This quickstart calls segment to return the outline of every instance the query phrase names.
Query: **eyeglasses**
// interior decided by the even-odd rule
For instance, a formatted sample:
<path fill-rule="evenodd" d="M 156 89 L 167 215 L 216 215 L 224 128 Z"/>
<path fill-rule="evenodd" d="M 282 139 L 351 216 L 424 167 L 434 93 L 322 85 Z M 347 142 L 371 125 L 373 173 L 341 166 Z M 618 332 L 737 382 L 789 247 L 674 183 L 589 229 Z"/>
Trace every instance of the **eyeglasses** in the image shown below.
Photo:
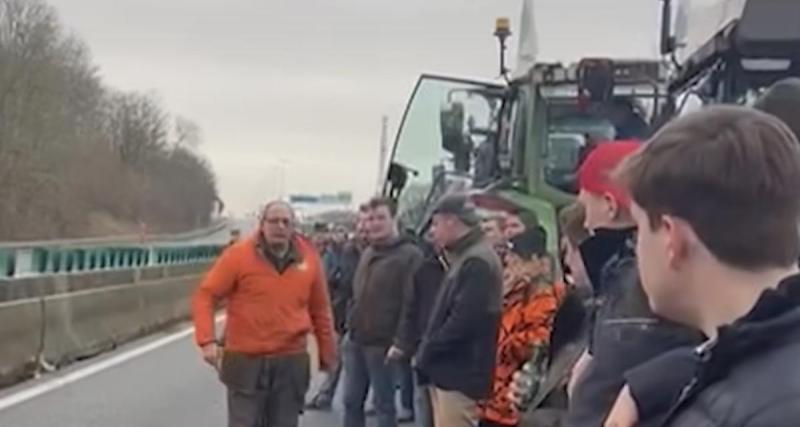
<path fill-rule="evenodd" d="M 274 226 L 282 225 L 286 227 L 288 227 L 292 225 L 292 220 L 288 218 L 266 218 L 265 221 L 268 224 Z"/>

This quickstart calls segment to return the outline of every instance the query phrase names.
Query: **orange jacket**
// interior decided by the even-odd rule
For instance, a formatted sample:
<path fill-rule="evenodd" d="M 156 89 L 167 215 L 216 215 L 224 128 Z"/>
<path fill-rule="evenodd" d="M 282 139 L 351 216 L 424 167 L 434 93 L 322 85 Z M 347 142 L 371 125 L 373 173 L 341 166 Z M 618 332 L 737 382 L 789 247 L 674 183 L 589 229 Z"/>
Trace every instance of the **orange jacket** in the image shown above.
<path fill-rule="evenodd" d="M 255 355 L 278 355 L 299 353 L 307 350 L 306 336 L 313 330 L 319 347 L 320 366 L 324 369 L 333 366 L 336 357 L 330 304 L 324 275 L 318 254 L 311 244 L 301 237 L 296 237 L 293 244 L 300 259 L 281 274 L 276 269 L 264 256 L 257 246 L 258 238 L 254 236 L 243 240 L 226 249 L 205 277 L 192 298 L 192 312 L 195 328 L 195 339 L 199 346 L 215 341 L 213 314 L 215 304 L 222 299 L 227 299 L 225 338 L 225 350 Z"/>
<path fill-rule="evenodd" d="M 497 347 L 497 356 L 493 384 L 492 398 L 480 403 L 481 418 L 500 425 L 516 426 L 519 415 L 508 398 L 512 377 L 532 355 L 535 345 L 548 345 L 553 320 L 558 306 L 559 294 L 563 285 L 545 285 L 532 291 L 528 298 L 524 297 L 525 288 L 529 286 L 529 282 L 524 281 L 516 284 L 515 288 L 505 299 Z"/>

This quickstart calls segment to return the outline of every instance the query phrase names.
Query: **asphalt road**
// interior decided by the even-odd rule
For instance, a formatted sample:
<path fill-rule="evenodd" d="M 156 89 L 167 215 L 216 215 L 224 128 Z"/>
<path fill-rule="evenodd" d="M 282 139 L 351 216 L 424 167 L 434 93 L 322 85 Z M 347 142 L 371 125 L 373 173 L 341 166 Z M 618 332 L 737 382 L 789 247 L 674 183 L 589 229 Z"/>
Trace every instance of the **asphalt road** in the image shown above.
<path fill-rule="evenodd" d="M 188 335 L 150 350 L 117 364 L 116 361 L 128 354 L 156 344 L 165 338 L 166 334 L 131 344 L 114 352 L 0 393 L 0 427 L 154 427 L 169 426 L 184 427 L 225 427 L 225 415 L 224 390 L 212 370 L 201 362 Z M 332 427 L 341 425 L 341 415 L 335 412 L 316 412 L 303 415 L 300 426 L 309 427 Z M 104 364 L 111 365 L 105 369 L 86 376 L 85 372 L 95 370 Z M 23 396 L 37 395 L 19 403 L 9 404 Z"/>

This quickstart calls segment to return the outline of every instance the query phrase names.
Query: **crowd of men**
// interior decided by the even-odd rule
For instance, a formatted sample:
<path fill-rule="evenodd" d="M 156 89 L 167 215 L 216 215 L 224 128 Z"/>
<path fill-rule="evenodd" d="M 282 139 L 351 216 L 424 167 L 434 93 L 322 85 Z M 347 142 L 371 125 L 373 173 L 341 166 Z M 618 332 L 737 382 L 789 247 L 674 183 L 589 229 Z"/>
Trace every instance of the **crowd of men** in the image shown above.
<path fill-rule="evenodd" d="M 549 236 L 533 213 L 515 206 L 483 216 L 467 194 L 447 194 L 436 203 L 423 240 L 404 235 L 398 228 L 394 202 L 377 197 L 361 206 L 354 232 L 338 229 L 315 241 L 296 232 L 291 205 L 277 201 L 265 206 L 259 231 L 226 249 L 192 298 L 197 341 L 203 358 L 215 367 L 228 390 L 229 427 L 296 427 L 303 410 L 330 410 L 341 377 L 344 427 L 363 427 L 373 411 L 378 427 L 392 427 L 411 420 L 424 427 L 511 426 L 625 427 L 630 426 L 794 426 L 800 413 L 800 300 L 800 143 L 795 132 L 800 128 L 800 79 L 777 83 L 753 108 L 716 106 L 673 119 L 646 142 L 603 141 L 584 157 L 578 173 L 578 201 L 559 212 L 560 255 L 557 260 L 547 249 Z M 324 385 L 306 402 L 310 364 L 306 339 L 311 332 L 317 340 L 320 368 L 327 376 Z M 224 341 L 215 335 L 213 311 L 220 301 L 227 302 Z"/>

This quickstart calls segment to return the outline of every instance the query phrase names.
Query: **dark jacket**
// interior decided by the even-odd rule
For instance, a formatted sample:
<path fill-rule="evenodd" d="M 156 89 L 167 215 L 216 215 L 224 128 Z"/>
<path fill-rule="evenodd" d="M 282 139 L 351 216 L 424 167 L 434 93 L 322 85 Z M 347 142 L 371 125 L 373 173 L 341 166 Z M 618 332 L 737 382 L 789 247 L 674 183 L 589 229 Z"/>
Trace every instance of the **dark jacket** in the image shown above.
<path fill-rule="evenodd" d="M 415 273 L 413 281 L 413 291 L 407 295 L 408 300 L 401 324 L 399 346 L 407 356 L 413 355 L 422 339 L 434 308 L 445 273 L 445 263 L 441 255 L 437 254 L 432 248 L 426 248 L 426 257 Z"/>
<path fill-rule="evenodd" d="M 695 372 L 696 366 L 694 352 L 694 347 L 682 347 L 673 350 L 644 363 L 626 372 L 625 379 L 632 397 L 636 403 L 639 421 L 637 425 L 641 427 L 654 427 L 662 425 L 671 407 L 677 402 L 684 387 L 689 384 Z"/>
<path fill-rule="evenodd" d="M 596 309 L 591 322 L 588 349 L 593 359 L 577 384 L 567 417 L 567 425 L 577 427 L 594 427 L 602 425 L 625 382 L 624 374 L 631 369 L 677 347 L 697 345 L 701 340 L 701 334 L 657 317 L 652 312 L 639 280 L 634 250 L 634 230 L 624 230 L 597 230 L 593 236 L 585 241 L 579 248 L 595 293 Z"/>
<path fill-rule="evenodd" d="M 330 292 L 331 302 L 334 320 L 334 325 L 338 334 L 342 335 L 346 332 L 347 310 L 353 295 L 353 281 L 360 257 L 360 250 L 353 244 L 347 244 L 342 247 L 337 249 L 329 269 L 326 273 Z"/>
<path fill-rule="evenodd" d="M 386 245 L 372 245 L 365 250 L 359 261 L 353 281 L 353 297 L 348 314 L 347 328 L 353 342 L 363 345 L 388 347 L 395 344 L 399 336 L 399 326 L 405 307 L 406 296 L 413 286 L 413 274 L 422 261 L 421 251 L 409 240 L 401 237 Z"/>
<path fill-rule="evenodd" d="M 476 400 L 488 397 L 491 387 L 495 358 L 498 327 L 502 309 L 502 269 L 500 261 L 490 245 L 483 241 L 483 235 L 479 230 L 475 230 L 448 249 L 448 260 L 450 268 L 444 279 L 434 310 L 416 357 L 417 370 L 437 388 L 460 392 Z"/>
<path fill-rule="evenodd" d="M 800 326 L 800 274 L 784 279 L 776 290 L 769 290 L 764 292 L 750 313 L 732 324 L 719 329 L 717 338 L 697 348 L 695 353 L 697 365 L 695 377 L 671 412 L 664 425 L 672 427 L 715 427 L 719 426 L 766 427 L 788 427 L 800 424 Z"/>

